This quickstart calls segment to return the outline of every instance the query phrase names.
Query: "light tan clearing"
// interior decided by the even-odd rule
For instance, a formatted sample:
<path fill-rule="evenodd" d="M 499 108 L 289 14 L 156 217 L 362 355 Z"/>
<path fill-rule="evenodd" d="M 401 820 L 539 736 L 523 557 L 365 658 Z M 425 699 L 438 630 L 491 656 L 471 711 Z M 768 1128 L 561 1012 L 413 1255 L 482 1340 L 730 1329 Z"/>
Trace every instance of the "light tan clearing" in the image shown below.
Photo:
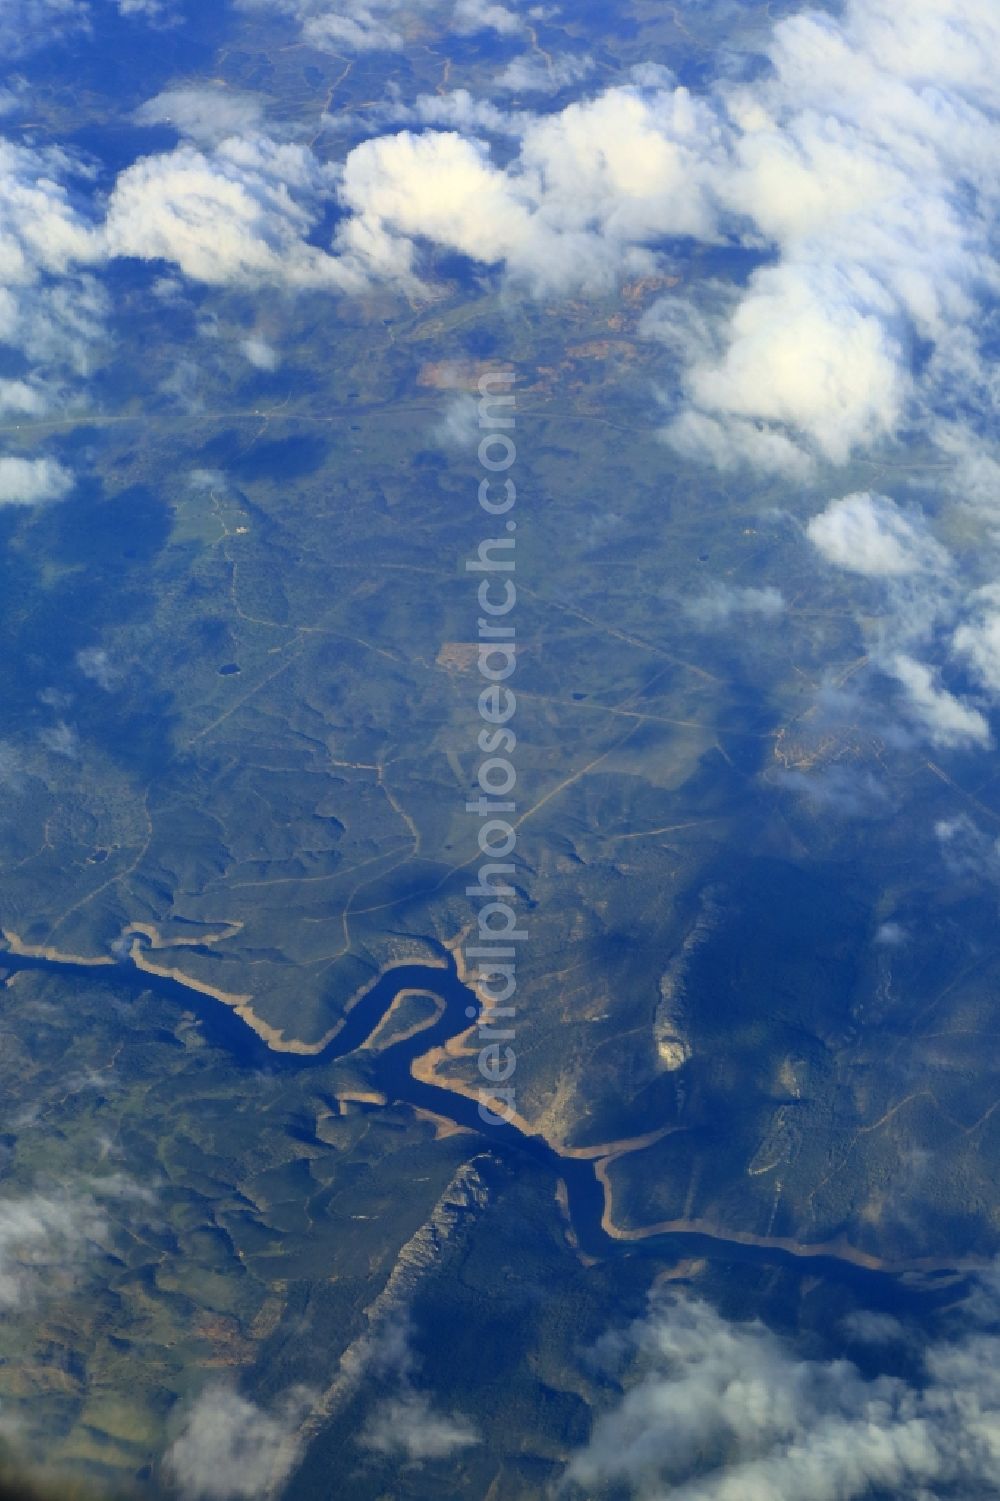
<path fill-rule="evenodd" d="M 920 1271 L 936 1272 L 976 1270 L 993 1264 L 984 1258 L 953 1259 L 920 1258 L 898 1261 L 884 1259 L 854 1247 L 842 1236 L 824 1242 L 802 1243 L 786 1237 L 762 1236 L 730 1228 L 723 1228 L 713 1222 L 699 1218 L 667 1220 L 626 1230 L 614 1223 L 611 1202 L 611 1186 L 601 1164 L 598 1169 L 605 1195 L 605 1212 L 602 1218 L 602 1226 L 610 1237 L 620 1242 L 634 1242 L 665 1234 L 702 1234 L 717 1241 L 785 1252 L 801 1258 L 831 1257 L 868 1270 L 897 1274 Z"/>
<path fill-rule="evenodd" d="M 424 1107 L 412 1105 L 411 1110 L 416 1119 L 428 1123 L 434 1128 L 435 1140 L 444 1140 L 457 1135 L 467 1134 L 474 1135 L 471 1128 L 465 1127 Z"/>
<path fill-rule="evenodd" d="M 569 1148 L 547 1138 L 516 1111 L 508 1116 L 509 1123 L 526 1135 L 541 1138 L 559 1155 L 595 1162 L 595 1173 L 602 1187 L 604 1202 L 601 1225 L 610 1238 L 622 1242 L 635 1242 L 666 1234 L 700 1233 L 718 1242 L 783 1251 L 804 1258 L 829 1257 L 871 1270 L 897 1274 L 908 1272 L 937 1272 L 975 1270 L 992 1264 L 982 1258 L 970 1258 L 965 1260 L 924 1258 L 893 1262 L 858 1249 L 842 1238 L 816 1243 L 801 1243 L 785 1237 L 763 1236 L 724 1227 L 698 1218 L 681 1218 L 628 1229 L 615 1223 L 609 1170 L 616 1161 L 684 1128 L 671 1125 L 635 1138 L 590 1147 Z M 416 1079 L 477 1102 L 480 1097 L 480 1089 L 442 1075 L 437 1071 L 447 1061 L 475 1055 L 478 1050 L 472 1042 L 475 1026 L 451 1038 L 443 1047 L 435 1048 L 413 1062 L 411 1072 Z"/>
<path fill-rule="evenodd" d="M 478 393 L 481 376 L 490 374 L 495 367 L 488 361 L 443 360 L 425 363 L 418 371 L 416 381 L 418 387 L 440 390 L 459 391 Z"/>
<path fill-rule="evenodd" d="M 109 956 L 85 956 L 63 953 L 50 946 L 40 945 L 36 946 L 27 944 L 13 931 L 4 929 L 0 930 L 10 952 L 17 957 L 38 958 L 54 963 L 92 967 L 114 966 L 115 960 Z"/>
<path fill-rule="evenodd" d="M 123 931 L 123 936 L 140 935 L 145 937 L 154 949 L 185 947 L 198 947 L 216 944 L 237 936 L 244 926 L 241 921 L 224 921 L 217 932 L 201 932 L 188 936 L 165 935 L 152 924 L 140 922 L 130 922 Z"/>
<path fill-rule="evenodd" d="M 464 1097 L 475 1103 L 483 1102 L 489 1106 L 490 1096 L 487 1086 L 475 1087 L 453 1079 L 439 1075 L 438 1070 L 445 1061 L 463 1057 L 475 1057 L 479 1050 L 472 1040 L 477 1026 L 473 1024 L 463 1032 L 454 1036 L 446 1043 L 413 1060 L 410 1072 L 416 1080 Z M 504 1119 L 524 1135 L 530 1137 L 539 1134 L 525 1118 L 515 1111 L 511 1113 L 504 1103 Z"/>
<path fill-rule="evenodd" d="M 337 1091 L 335 1098 L 341 1103 L 356 1103 L 383 1106 L 387 1105 L 387 1097 L 379 1091 L 356 1088 Z"/>
<path fill-rule="evenodd" d="M 678 1281 L 692 1280 L 702 1275 L 709 1267 L 709 1262 L 704 1258 L 685 1258 L 674 1265 L 659 1272 L 653 1279 L 653 1287 Z"/>
<path fill-rule="evenodd" d="M 437 666 L 456 671 L 468 671 L 475 667 L 478 657 L 478 645 L 473 642 L 463 642 L 453 641 L 443 643 L 438 652 L 435 662 Z"/>
<path fill-rule="evenodd" d="M 403 967 L 413 961 L 401 960 L 385 966 L 375 977 L 358 988 L 345 1005 L 345 1015 L 339 1020 L 317 1041 L 310 1043 L 286 1037 L 283 1031 L 272 1026 L 256 1014 L 250 1004 L 254 995 L 230 993 L 193 978 L 182 970 L 153 964 L 145 955 L 139 942 L 134 940 L 129 953 L 137 968 L 147 973 L 174 980 L 188 988 L 210 997 L 230 1007 L 245 1023 L 272 1051 L 300 1056 L 315 1056 L 322 1052 L 343 1028 L 347 1016 L 360 999 L 392 969 Z M 443 960 L 426 960 L 428 967 L 445 968 Z"/>
<path fill-rule="evenodd" d="M 392 1019 L 407 999 L 421 997 L 432 1001 L 434 1010 L 431 1014 L 416 1019 L 407 1029 L 392 1036 L 390 1042 L 392 1046 L 410 1039 L 436 1022 L 445 1011 L 445 1003 L 442 997 L 436 993 L 425 989 L 415 988 L 400 990 L 376 1027 L 360 1050 L 367 1051 L 376 1051 L 385 1045 L 385 1034 L 390 1031 Z"/>

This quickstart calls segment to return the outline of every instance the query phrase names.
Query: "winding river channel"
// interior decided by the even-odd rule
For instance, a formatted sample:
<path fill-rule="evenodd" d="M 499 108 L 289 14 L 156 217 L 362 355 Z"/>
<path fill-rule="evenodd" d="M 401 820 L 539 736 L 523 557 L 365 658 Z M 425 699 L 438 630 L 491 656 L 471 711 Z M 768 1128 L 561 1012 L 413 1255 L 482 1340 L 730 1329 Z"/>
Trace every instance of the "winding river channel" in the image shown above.
<path fill-rule="evenodd" d="M 272 1072 L 314 1070 L 355 1052 L 373 1036 L 401 992 L 418 990 L 436 995 L 444 1005 L 434 1020 L 367 1056 L 374 1084 L 390 1102 L 422 1108 L 471 1131 L 497 1155 L 531 1160 L 565 1183 L 569 1218 L 579 1247 L 587 1255 L 602 1259 L 625 1256 L 692 1258 L 788 1269 L 848 1284 L 867 1305 L 895 1310 L 910 1303 L 922 1306 L 959 1295 L 954 1271 L 944 1265 L 924 1268 L 918 1281 L 902 1280 L 891 1271 L 857 1263 L 844 1256 L 768 1244 L 756 1244 L 699 1229 L 672 1229 L 635 1240 L 613 1237 L 605 1227 L 605 1190 L 597 1171 L 598 1159 L 561 1154 L 542 1138 L 511 1124 L 490 1126 L 481 1119 L 476 1102 L 452 1090 L 413 1077 L 413 1062 L 466 1030 L 480 1009 L 475 994 L 460 979 L 452 959 L 444 966 L 410 963 L 387 970 L 352 1006 L 338 1032 L 315 1053 L 278 1052 L 257 1035 L 237 1011 L 180 980 L 145 970 L 128 958 L 108 968 L 68 960 L 0 951 L 0 972 L 38 971 L 86 985 L 104 981 L 138 994 L 149 991 L 171 1006 L 197 1013 L 208 1041 L 225 1050 L 238 1067 Z"/>

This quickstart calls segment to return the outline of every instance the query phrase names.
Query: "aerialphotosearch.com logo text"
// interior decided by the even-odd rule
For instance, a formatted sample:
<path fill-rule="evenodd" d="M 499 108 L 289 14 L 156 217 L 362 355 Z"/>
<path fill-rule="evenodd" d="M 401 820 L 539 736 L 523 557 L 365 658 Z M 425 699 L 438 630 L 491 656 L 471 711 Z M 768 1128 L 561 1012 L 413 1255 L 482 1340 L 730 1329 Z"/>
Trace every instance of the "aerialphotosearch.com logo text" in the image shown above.
<path fill-rule="evenodd" d="M 478 423 L 481 434 L 477 455 L 483 474 L 478 483 L 478 504 L 500 533 L 480 540 L 476 556 L 464 563 L 468 574 L 478 575 L 477 670 L 484 681 L 477 702 L 482 725 L 477 733 L 479 797 L 466 803 L 467 811 L 479 817 L 478 846 L 483 858 L 476 884 L 466 888 L 467 895 L 480 901 L 475 934 L 465 948 L 466 963 L 483 1006 L 478 1015 L 480 1088 L 478 1113 L 488 1125 L 507 1124 L 515 1114 L 515 1040 L 517 944 L 527 936 L 510 899 L 517 895 L 509 879 L 516 872 L 513 857 L 517 845 L 514 753 L 517 741 L 512 725 L 516 712 L 516 695 L 508 683 L 516 671 L 516 628 L 513 615 L 516 603 L 516 486 L 509 472 L 516 462 L 513 369 L 505 366 L 485 373 L 479 379 Z"/>

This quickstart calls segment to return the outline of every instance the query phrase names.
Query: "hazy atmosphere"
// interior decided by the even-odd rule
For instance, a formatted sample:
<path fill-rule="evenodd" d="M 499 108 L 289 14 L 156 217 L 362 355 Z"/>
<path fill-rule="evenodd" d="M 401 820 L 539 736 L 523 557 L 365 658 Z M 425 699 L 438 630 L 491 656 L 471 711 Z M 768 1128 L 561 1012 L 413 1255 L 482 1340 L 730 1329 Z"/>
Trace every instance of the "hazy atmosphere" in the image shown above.
<path fill-rule="evenodd" d="M 1000 454 L 997 421 L 1000 10 L 985 0 L 677 0 L 3 0 L 0 15 L 0 1006 L 0 1489 L 57 1501 L 980 1501 L 1000 1493 L 1000 943 Z"/>

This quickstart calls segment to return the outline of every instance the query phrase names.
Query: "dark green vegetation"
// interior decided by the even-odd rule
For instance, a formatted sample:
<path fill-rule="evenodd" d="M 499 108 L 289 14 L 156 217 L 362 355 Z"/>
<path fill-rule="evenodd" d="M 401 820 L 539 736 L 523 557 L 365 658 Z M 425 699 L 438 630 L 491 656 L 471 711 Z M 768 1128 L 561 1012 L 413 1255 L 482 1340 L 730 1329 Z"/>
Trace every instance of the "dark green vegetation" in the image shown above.
<path fill-rule="evenodd" d="M 366 1093 L 363 1078 L 344 1066 L 279 1078 L 235 1070 L 226 1054 L 204 1044 L 192 1020 L 152 999 L 132 1003 L 112 982 L 77 987 L 23 972 L 7 986 L 4 1009 L 3 1096 L 26 1102 L 5 1139 L 5 1194 L 64 1206 L 75 1228 L 39 1268 L 29 1250 L 20 1272 L 17 1305 L 5 1310 L 0 1388 L 5 1415 L 49 1463 L 81 1474 L 130 1476 L 148 1465 L 177 1424 L 177 1402 L 197 1391 L 206 1377 L 247 1377 L 261 1401 L 299 1381 L 322 1389 L 338 1352 L 363 1326 L 363 1309 L 470 1149 L 467 1137 L 435 1142 L 433 1127 L 349 1099 Z"/>
<path fill-rule="evenodd" d="M 434 436 L 443 400 L 420 373 L 429 359 L 462 358 L 476 328 L 504 328 L 505 353 L 521 371 L 518 721 L 523 899 L 532 935 L 522 954 L 519 1081 L 522 1112 L 553 1141 L 590 1148 L 673 1126 L 674 1132 L 608 1168 L 618 1226 L 698 1221 L 719 1232 L 849 1245 L 891 1262 L 992 1251 L 993 1088 L 979 1048 L 993 975 L 966 937 L 992 922 L 990 902 L 957 886 L 942 898 L 932 823 L 969 805 L 918 753 L 896 755 L 888 805 L 865 805 L 865 772 L 882 754 L 874 729 L 828 731 L 816 693 L 825 674 L 847 680 L 860 650 L 853 628 L 825 598 L 792 526 L 760 520 L 768 496 L 745 496 L 665 462 L 643 394 L 644 347 L 626 364 L 564 354 L 596 337 L 613 308 L 552 309 L 505 324 L 498 306 L 457 299 L 428 309 L 286 309 L 290 399 L 246 395 L 218 374 L 201 411 L 127 417 L 90 428 L 101 488 L 11 524 L 6 557 L 24 592 L 8 594 L 9 700 L 17 706 L 4 829 L 3 925 L 28 944 L 106 956 L 128 923 L 149 923 L 164 943 L 148 959 L 238 996 L 287 1037 L 315 1041 L 387 961 L 454 940 L 470 918 L 464 891 L 476 830 L 462 810 L 473 777 L 476 679 L 458 650 L 475 632 L 475 604 L 461 565 L 483 533 L 474 502 L 474 452 L 443 451 Z M 120 1174 L 153 1195 L 117 1194 L 112 1248 L 89 1254 L 60 1301 L 8 1323 L 2 1395 L 54 1462 L 101 1476 L 143 1473 L 176 1430 L 185 1400 L 219 1373 L 265 1404 L 299 1381 L 323 1393 L 397 1257 L 477 1143 L 344 1096 L 366 1092 L 364 1060 L 329 1075 L 246 1080 L 172 1015 L 116 1001 L 113 975 L 90 987 L 19 975 L 4 999 L 11 1192 Z M 421 1346 L 427 1384 L 474 1420 L 485 1441 L 447 1462 L 470 1494 L 539 1495 L 585 1430 L 589 1388 L 573 1353 L 607 1324 L 607 1277 L 640 1300 L 656 1263 L 579 1269 L 563 1241 L 548 1179 L 533 1170 L 502 1191 L 456 1265 L 445 1259 L 415 1303 L 415 1327 L 449 1332 Z M 353 1441 L 371 1392 L 360 1388 L 322 1424 L 294 1494 L 319 1495 L 332 1467 L 357 1496 L 376 1495 L 397 1462 L 365 1455 Z M 782 579 L 792 619 L 724 639 L 690 622 L 681 605 L 714 580 Z M 117 674 L 108 690 L 79 675 L 75 652 L 99 644 Z M 906 949 L 872 947 L 876 927 L 891 916 L 920 934 Z M 660 1021 L 691 1055 L 680 1070 L 666 1069 L 655 1044 Z M 70 755 L 54 753 L 37 736 L 63 719 L 77 731 Z M 298 362 L 317 379 L 328 364 L 331 399 L 295 393 Z M 432 1461 L 400 1482 L 418 1496 L 443 1473 Z M 859 816 L 831 818 L 828 789 L 859 801 Z"/>

